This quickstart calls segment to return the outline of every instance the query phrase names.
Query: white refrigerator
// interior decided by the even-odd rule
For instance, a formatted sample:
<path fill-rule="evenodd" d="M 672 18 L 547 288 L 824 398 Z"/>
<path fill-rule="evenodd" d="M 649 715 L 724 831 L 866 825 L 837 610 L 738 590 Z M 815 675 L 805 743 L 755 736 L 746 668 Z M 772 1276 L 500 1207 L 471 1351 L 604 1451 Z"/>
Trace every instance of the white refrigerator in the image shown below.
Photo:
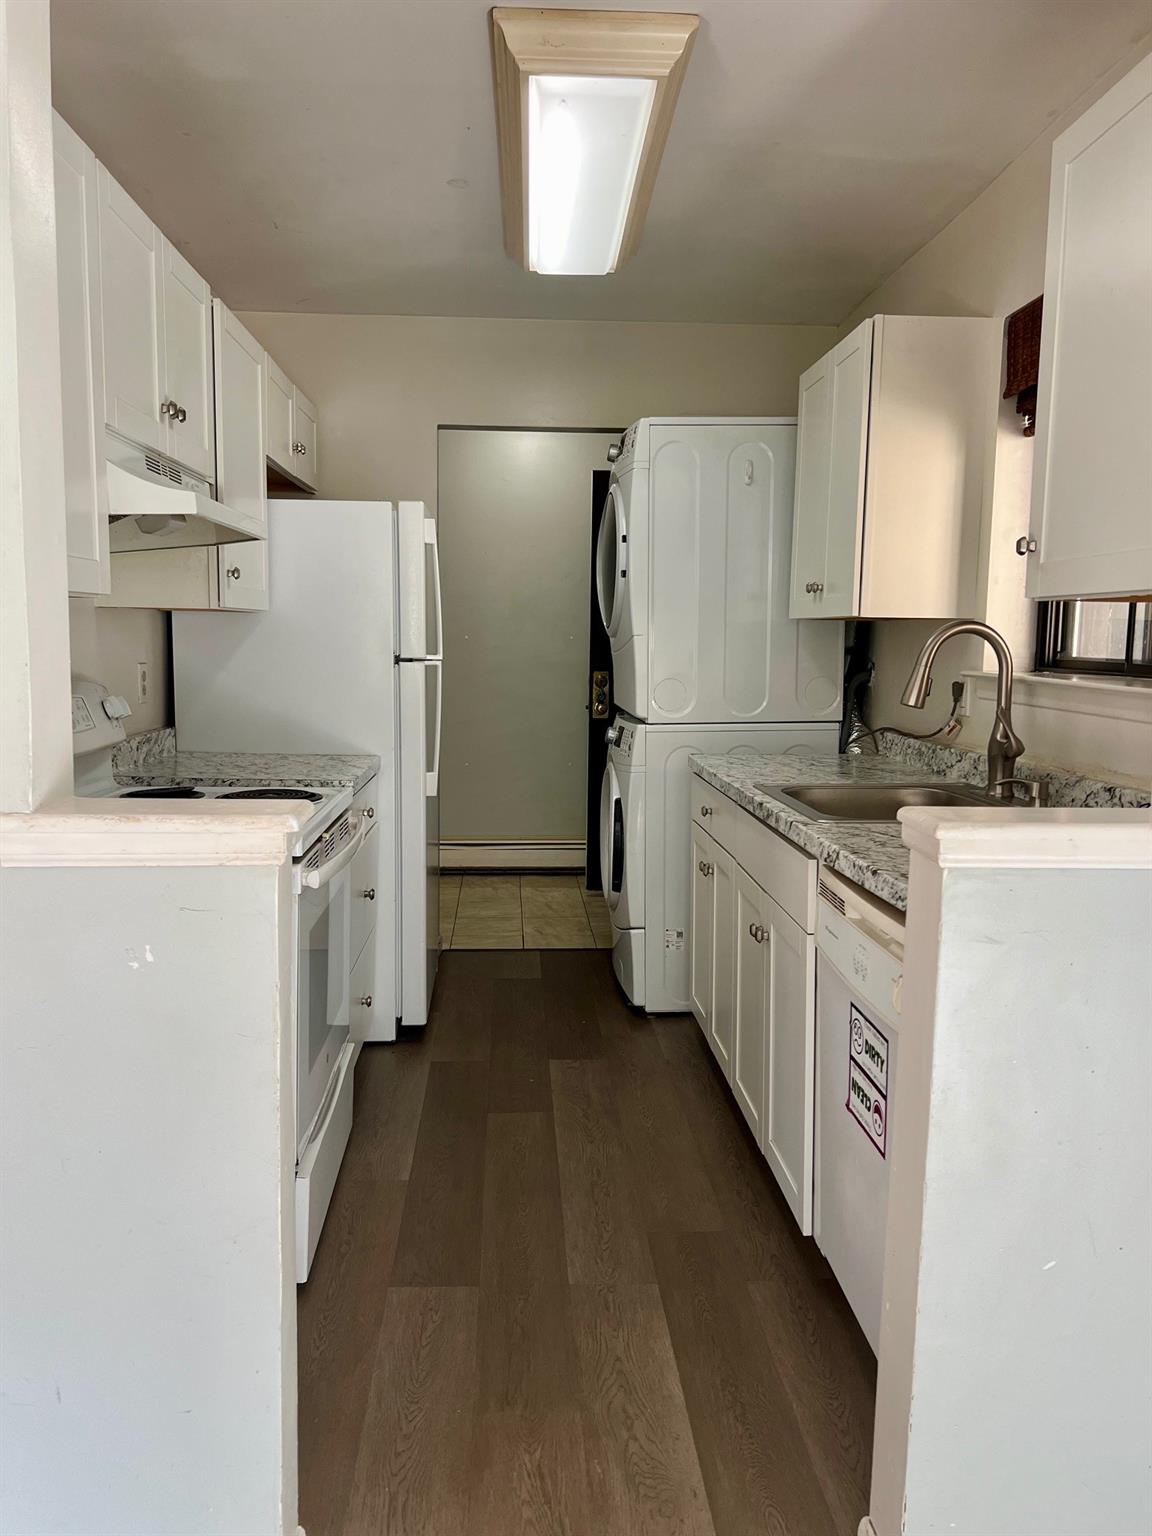
<path fill-rule="evenodd" d="M 396 1006 L 375 1008 L 368 1040 L 395 1040 L 398 1026 L 422 1026 L 427 1020 L 439 955 L 439 771 L 442 716 L 442 616 L 436 525 L 420 502 L 346 502 L 290 499 L 269 502 L 269 609 L 254 613 L 174 613 L 172 639 L 177 739 L 180 750 L 297 753 L 371 753 L 379 755 L 376 996 Z"/>

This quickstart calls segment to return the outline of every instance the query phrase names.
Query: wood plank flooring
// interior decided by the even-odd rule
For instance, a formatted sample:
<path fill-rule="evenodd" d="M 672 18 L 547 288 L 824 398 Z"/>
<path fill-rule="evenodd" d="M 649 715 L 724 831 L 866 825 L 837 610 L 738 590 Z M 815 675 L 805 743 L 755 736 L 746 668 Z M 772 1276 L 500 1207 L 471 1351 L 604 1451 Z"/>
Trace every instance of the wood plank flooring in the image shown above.
<path fill-rule="evenodd" d="M 299 1294 L 301 1524 L 310 1536 L 855 1536 L 868 1502 L 876 1362 L 812 1241 L 801 1238 L 691 1018 L 647 1019 L 627 1008 L 601 951 L 525 950 L 446 953 L 429 1028 L 419 1041 L 364 1048 L 356 1074 L 356 1123 L 309 1283 Z"/>

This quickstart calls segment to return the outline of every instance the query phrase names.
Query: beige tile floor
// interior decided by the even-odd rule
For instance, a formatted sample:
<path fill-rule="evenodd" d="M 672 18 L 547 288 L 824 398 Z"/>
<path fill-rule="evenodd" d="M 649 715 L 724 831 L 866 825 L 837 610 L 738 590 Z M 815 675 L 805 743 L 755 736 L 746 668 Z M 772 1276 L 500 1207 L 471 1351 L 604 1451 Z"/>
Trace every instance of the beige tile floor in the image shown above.
<path fill-rule="evenodd" d="M 584 890 L 582 876 L 566 875 L 480 876 L 444 874 L 441 878 L 441 936 L 445 949 L 578 949 L 611 948 L 612 938 L 607 908 L 601 895 Z"/>

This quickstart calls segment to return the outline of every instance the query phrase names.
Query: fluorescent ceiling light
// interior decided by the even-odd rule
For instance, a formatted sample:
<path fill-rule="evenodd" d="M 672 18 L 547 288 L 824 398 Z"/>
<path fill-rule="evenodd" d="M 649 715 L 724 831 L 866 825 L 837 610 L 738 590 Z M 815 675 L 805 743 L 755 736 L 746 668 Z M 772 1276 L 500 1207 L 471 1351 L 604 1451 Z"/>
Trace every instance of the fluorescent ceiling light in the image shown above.
<path fill-rule="evenodd" d="M 613 271 L 636 249 L 698 19 L 694 16 L 634 12 L 518 10 L 499 8 L 492 11 L 492 42 L 506 247 L 512 257 L 530 270 L 549 274 L 602 275 Z"/>
<path fill-rule="evenodd" d="M 544 273 L 603 275 L 613 270 L 619 255 L 656 89 L 652 79 L 567 76 L 532 76 L 529 81 L 529 196 L 528 200 L 529 268 Z"/>

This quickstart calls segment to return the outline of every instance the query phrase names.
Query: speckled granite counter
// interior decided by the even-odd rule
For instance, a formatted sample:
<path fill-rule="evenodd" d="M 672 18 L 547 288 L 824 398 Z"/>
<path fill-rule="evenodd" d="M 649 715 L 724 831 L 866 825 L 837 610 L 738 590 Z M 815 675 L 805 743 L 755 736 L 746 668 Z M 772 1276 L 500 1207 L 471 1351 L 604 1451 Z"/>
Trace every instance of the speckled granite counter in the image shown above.
<path fill-rule="evenodd" d="M 984 784 L 984 756 L 966 750 L 934 748 L 924 743 L 906 743 L 892 737 L 878 754 L 843 756 L 805 750 L 774 756 L 751 753 L 729 756 L 692 756 L 692 767 L 710 784 L 761 821 L 828 866 L 900 910 L 907 905 L 909 851 L 903 841 L 899 822 L 822 821 L 811 819 L 755 788 L 755 784 L 892 783 L 947 781 Z M 1022 776 L 1042 778 L 1048 783 L 1052 806 L 1132 808 L 1149 804 L 1148 792 L 1030 763 L 1024 758 L 1017 767 Z"/>
<path fill-rule="evenodd" d="M 207 786 L 237 785 L 351 787 L 355 793 L 379 771 L 380 759 L 374 754 L 316 754 L 236 753 L 175 750 L 164 754 L 118 754 L 113 767 L 117 781 L 127 786 L 158 787 L 192 782 Z"/>

